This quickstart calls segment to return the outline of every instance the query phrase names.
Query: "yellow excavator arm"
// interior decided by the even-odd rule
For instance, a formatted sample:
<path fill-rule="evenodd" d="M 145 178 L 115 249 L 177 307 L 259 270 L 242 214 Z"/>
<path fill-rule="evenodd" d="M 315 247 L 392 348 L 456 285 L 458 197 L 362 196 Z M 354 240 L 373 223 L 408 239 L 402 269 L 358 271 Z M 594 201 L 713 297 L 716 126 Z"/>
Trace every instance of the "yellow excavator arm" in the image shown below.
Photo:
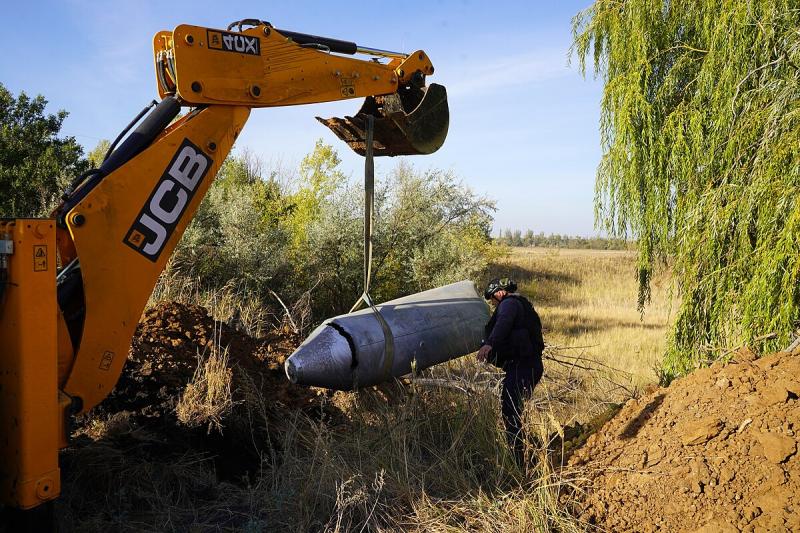
<path fill-rule="evenodd" d="M 442 145 L 447 133 L 449 116 L 445 89 L 440 85 L 425 86 L 426 77 L 434 73 L 434 67 L 424 51 L 420 50 L 407 54 L 363 47 L 351 42 L 277 29 L 264 21 L 248 20 L 231 24 L 229 30 L 238 25 L 239 32 L 225 31 L 181 24 L 171 32 L 159 32 L 154 39 L 155 65 L 160 96 L 176 95 L 187 105 L 241 105 L 252 108 L 307 104 L 361 97 L 368 98 L 355 117 L 319 119 L 360 154 L 364 155 L 364 120 L 367 114 L 375 118 L 375 155 L 411 155 L 432 153 Z M 386 58 L 389 62 L 369 61 L 335 54 L 364 54 Z"/>
<path fill-rule="evenodd" d="M 447 135 L 448 115 L 446 93 L 442 85 L 425 85 L 434 68 L 424 51 L 405 54 L 361 47 L 351 42 L 276 29 L 264 21 L 245 19 L 224 30 L 184 25 L 154 36 L 154 62 L 160 99 L 120 144 L 115 141 L 101 166 L 77 178 L 50 219 L 0 219 L 0 330 L 3 340 L 0 355 L 0 430 L 6 438 L 0 441 L 0 504 L 23 509 L 32 508 L 59 495 L 58 450 L 66 445 L 70 418 L 99 404 L 114 388 L 127 357 L 132 335 L 158 278 L 248 118 L 251 108 L 305 104 L 365 97 L 365 103 L 354 117 L 319 119 L 359 153 L 365 152 L 365 121 L 373 116 L 375 155 L 429 154 L 439 148 Z M 176 119 L 184 107 L 189 112 Z"/>

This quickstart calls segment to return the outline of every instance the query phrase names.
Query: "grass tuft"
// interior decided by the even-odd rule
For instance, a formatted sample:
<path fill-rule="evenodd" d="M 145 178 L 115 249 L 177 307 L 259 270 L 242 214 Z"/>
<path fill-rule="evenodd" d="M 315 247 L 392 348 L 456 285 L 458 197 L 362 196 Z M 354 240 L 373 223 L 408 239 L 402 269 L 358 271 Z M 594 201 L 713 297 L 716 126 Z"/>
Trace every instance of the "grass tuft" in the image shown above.
<path fill-rule="evenodd" d="M 209 433 L 213 430 L 222 432 L 222 421 L 232 410 L 234 406 L 232 391 L 232 384 L 233 370 L 229 367 L 227 350 L 214 349 L 206 358 L 199 357 L 198 366 L 193 377 L 187 385 L 176 406 L 177 419 L 184 425 L 190 428 L 200 427 L 207 424 Z"/>

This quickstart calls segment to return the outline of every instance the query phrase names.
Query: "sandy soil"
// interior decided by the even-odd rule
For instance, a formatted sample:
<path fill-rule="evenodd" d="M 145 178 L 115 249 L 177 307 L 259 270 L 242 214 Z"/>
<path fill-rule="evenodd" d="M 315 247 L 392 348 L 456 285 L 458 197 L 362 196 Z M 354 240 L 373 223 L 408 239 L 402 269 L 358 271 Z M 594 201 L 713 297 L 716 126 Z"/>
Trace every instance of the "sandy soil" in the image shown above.
<path fill-rule="evenodd" d="M 583 469 L 588 478 L 577 495 L 576 510 L 583 520 L 613 531 L 800 531 L 800 454 L 797 449 L 800 427 L 800 350 L 793 353 L 780 352 L 756 360 L 750 351 L 743 351 L 729 364 L 702 369 L 626 404 L 620 412 L 571 457 L 569 465 Z"/>

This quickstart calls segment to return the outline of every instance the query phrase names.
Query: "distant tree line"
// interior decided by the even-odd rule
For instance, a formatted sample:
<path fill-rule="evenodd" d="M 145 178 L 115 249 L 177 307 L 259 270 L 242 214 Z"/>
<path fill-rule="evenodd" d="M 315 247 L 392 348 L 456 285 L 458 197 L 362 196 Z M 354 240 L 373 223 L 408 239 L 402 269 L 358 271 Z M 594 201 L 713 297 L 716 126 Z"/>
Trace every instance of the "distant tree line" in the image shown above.
<path fill-rule="evenodd" d="M 535 247 L 581 249 L 612 250 L 635 250 L 635 243 L 621 238 L 608 238 L 596 236 L 592 237 L 573 236 L 554 233 L 547 235 L 543 232 L 536 233 L 528 228 L 524 233 L 520 230 L 505 229 L 495 239 L 498 243 L 509 246 L 520 246 Z"/>

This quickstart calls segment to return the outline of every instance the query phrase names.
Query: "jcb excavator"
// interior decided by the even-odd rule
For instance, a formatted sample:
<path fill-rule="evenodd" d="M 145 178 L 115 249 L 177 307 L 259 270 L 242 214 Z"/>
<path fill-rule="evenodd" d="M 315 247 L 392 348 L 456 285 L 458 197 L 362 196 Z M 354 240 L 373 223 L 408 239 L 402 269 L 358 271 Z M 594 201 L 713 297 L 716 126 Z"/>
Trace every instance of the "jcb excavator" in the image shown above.
<path fill-rule="evenodd" d="M 59 450 L 68 444 L 71 418 L 99 404 L 114 388 L 126 360 L 133 332 L 161 272 L 254 108 L 304 104 L 367 97 L 355 117 L 319 119 L 360 155 L 366 153 L 366 127 L 371 128 L 374 155 L 428 154 L 440 148 L 447 134 L 449 115 L 445 87 L 425 82 L 435 69 L 425 52 L 401 53 L 363 47 L 346 41 L 278 29 L 261 20 L 237 21 L 224 30 L 185 25 L 157 33 L 153 40 L 155 73 L 160 101 L 141 113 L 112 145 L 101 166 L 76 178 L 49 219 L 0 219 L 0 481 L 0 505 L 29 510 L 60 495 Z M 176 120 L 183 107 L 190 109 Z"/>

